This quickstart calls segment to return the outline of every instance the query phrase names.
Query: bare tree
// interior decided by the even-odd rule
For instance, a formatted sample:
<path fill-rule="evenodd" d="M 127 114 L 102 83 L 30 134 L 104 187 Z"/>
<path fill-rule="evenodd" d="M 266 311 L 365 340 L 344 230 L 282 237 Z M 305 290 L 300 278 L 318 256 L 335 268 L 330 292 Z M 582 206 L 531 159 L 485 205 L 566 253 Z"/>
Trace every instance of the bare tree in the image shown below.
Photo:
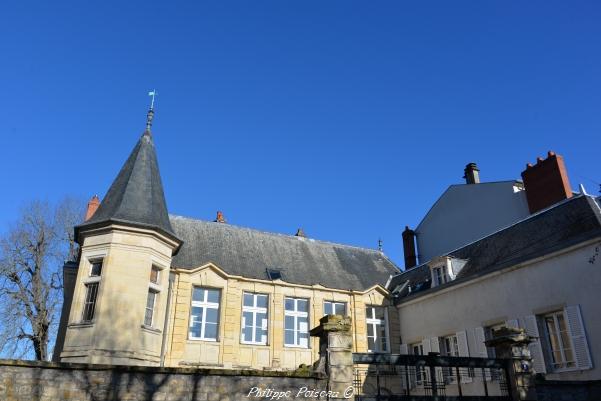
<path fill-rule="evenodd" d="M 83 215 L 83 203 L 72 199 L 66 199 L 54 206 L 47 202 L 35 201 L 23 209 L 16 223 L 9 228 L 4 236 L 0 237 L 0 351 L 2 355 L 21 358 L 35 356 L 35 360 L 48 360 L 50 354 L 49 347 L 54 340 L 62 298 L 62 265 L 65 260 L 75 260 L 78 251 L 73 232 L 73 226 L 81 222 Z"/>

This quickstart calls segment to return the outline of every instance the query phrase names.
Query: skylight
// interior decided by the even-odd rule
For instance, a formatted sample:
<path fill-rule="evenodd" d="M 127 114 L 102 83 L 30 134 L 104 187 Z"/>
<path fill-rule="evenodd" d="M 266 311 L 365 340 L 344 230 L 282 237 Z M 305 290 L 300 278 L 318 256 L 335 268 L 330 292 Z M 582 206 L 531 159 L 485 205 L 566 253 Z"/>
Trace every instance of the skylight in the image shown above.
<path fill-rule="evenodd" d="M 270 280 L 273 280 L 282 279 L 282 274 L 281 270 L 277 269 L 266 269 L 267 275 Z"/>

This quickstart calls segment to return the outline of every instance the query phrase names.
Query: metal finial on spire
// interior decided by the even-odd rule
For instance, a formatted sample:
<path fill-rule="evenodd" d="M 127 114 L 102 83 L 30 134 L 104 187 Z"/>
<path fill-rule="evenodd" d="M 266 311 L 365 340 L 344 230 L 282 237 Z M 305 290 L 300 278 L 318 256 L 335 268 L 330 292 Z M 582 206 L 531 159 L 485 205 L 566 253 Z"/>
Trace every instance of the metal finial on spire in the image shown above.
<path fill-rule="evenodd" d="M 148 94 L 151 98 L 151 102 L 150 109 L 153 110 L 154 108 L 155 96 L 159 94 L 155 91 L 157 90 L 153 90 L 149 92 L 148 93 Z"/>
<path fill-rule="evenodd" d="M 383 250 L 383 242 L 381 238 L 379 238 L 378 241 L 378 249 L 381 253 Z"/>
<path fill-rule="evenodd" d="M 152 122 L 154 115 L 154 107 L 155 97 L 157 94 L 156 90 L 151 91 L 147 93 L 151 98 L 151 102 L 149 110 L 147 114 L 146 128 L 145 133 L 150 133 L 151 131 Z"/>

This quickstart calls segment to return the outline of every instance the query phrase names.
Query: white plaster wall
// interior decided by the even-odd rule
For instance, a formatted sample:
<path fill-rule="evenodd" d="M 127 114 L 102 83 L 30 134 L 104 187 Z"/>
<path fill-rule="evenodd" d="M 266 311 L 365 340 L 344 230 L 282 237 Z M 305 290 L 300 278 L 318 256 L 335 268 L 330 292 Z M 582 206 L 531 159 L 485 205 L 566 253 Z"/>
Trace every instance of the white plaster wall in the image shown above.
<path fill-rule="evenodd" d="M 415 230 L 417 235 L 418 255 L 420 263 L 426 262 L 434 257 L 442 255 L 465 244 L 476 240 L 524 218 L 530 215 L 524 191 L 514 192 L 514 181 L 501 182 L 457 185 L 451 185 L 433 206 Z"/>
<path fill-rule="evenodd" d="M 593 369 L 546 375 L 550 379 L 583 380 L 601 380 L 601 260 L 597 259 L 595 264 L 589 263 L 589 259 L 595 252 L 595 248 L 601 241 L 596 242 L 511 270 L 474 280 L 470 284 L 457 286 L 401 304 L 398 308 L 402 343 L 415 343 L 423 339 L 448 335 L 464 330 L 468 330 L 468 344 L 471 356 L 479 356 L 472 353 L 477 349 L 473 332 L 474 328 L 501 323 L 511 319 L 516 319 L 561 309 L 566 306 L 580 305 L 583 320 L 593 364 Z"/>

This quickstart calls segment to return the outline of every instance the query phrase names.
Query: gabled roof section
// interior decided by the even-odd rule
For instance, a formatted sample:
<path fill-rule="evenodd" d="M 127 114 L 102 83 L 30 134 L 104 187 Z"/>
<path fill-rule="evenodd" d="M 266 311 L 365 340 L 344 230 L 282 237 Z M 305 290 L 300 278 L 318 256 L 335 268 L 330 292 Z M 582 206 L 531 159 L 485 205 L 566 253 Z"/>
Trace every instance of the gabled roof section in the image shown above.
<path fill-rule="evenodd" d="M 155 148 L 150 132 L 147 130 L 141 137 L 103 199 L 98 209 L 91 219 L 76 228 L 76 235 L 84 229 L 93 228 L 112 223 L 118 223 L 153 229 L 174 239 L 179 240 L 175 234 L 169 219 Z"/>
<path fill-rule="evenodd" d="M 437 199 L 428 210 L 417 225 L 415 229 L 417 231 L 419 230 L 423 222 L 428 219 L 429 215 L 435 210 L 448 195 L 449 192 L 466 190 L 473 191 L 485 190 L 487 187 L 494 186 L 523 186 L 522 182 L 518 180 L 505 180 L 501 181 L 483 182 L 476 184 L 452 184 L 448 186 L 445 190 Z"/>
<path fill-rule="evenodd" d="M 269 280 L 267 272 L 273 270 L 279 270 L 282 280 L 288 283 L 310 285 L 319 284 L 325 287 L 346 290 L 365 290 L 377 284 L 384 285 L 392 274 L 397 274 L 400 270 L 380 251 L 320 241 L 308 238 L 263 232 L 257 230 L 220 223 L 198 220 L 171 215 L 171 222 L 176 234 L 185 242 L 179 252 L 172 260 L 172 268 L 192 269 L 212 261 L 229 274 L 255 279 Z"/>
<path fill-rule="evenodd" d="M 430 270 L 427 262 L 393 277 L 388 289 L 393 290 L 409 281 L 405 291 L 399 294 L 399 302 L 445 288 L 558 251 L 601 236 L 601 210 L 597 201 L 592 196 L 580 195 L 568 199 L 465 246 L 442 255 L 468 261 L 454 280 L 441 286 L 430 288 Z"/>

